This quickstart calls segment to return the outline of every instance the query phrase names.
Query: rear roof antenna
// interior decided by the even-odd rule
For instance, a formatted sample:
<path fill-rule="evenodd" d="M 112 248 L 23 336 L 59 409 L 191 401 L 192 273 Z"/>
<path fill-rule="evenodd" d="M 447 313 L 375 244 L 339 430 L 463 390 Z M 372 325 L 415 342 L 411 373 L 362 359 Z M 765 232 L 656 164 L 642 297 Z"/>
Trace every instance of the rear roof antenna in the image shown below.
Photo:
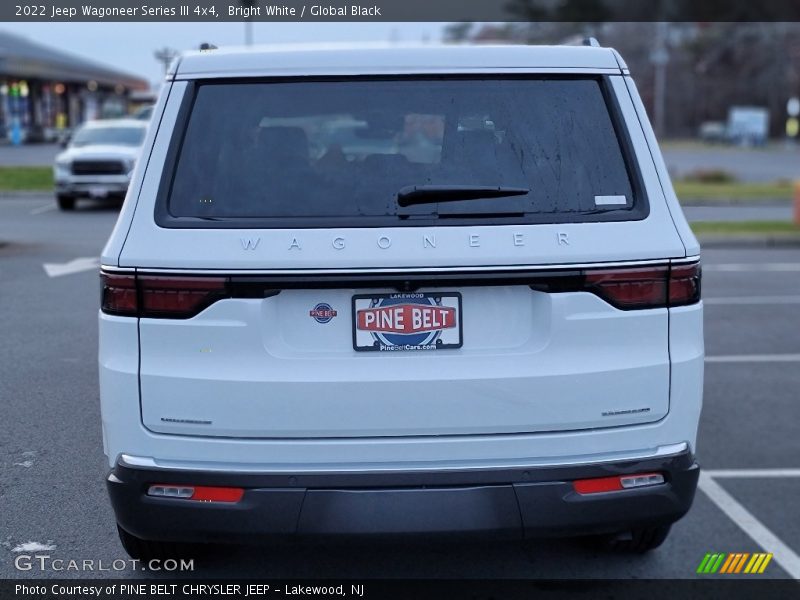
<path fill-rule="evenodd" d="M 204 42 L 200 44 L 199 49 L 201 51 L 209 51 L 218 49 L 219 48 L 215 45 L 207 42 Z"/>
<path fill-rule="evenodd" d="M 583 41 L 583 45 L 585 46 L 596 47 L 600 47 L 600 45 L 598 41 L 595 37 L 586 37 Z"/>

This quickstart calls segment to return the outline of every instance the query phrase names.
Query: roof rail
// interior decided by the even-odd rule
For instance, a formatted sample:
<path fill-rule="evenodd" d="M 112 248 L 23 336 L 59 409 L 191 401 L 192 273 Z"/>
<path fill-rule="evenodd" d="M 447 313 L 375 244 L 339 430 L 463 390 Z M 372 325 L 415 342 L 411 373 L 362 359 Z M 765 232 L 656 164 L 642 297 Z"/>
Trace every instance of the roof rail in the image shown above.
<path fill-rule="evenodd" d="M 600 45 L 598 41 L 595 37 L 587 37 L 585 38 L 584 38 L 582 43 L 584 46 L 599 47 L 600 47 Z"/>

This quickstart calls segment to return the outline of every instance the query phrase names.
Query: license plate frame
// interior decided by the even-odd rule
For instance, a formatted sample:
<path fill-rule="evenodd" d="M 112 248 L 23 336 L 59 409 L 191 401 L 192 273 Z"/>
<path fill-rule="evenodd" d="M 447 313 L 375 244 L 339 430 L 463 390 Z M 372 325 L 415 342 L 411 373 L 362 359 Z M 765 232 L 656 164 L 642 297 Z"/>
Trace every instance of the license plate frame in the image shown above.
<path fill-rule="evenodd" d="M 89 197 L 97 199 L 106 198 L 109 194 L 109 190 L 107 186 L 99 185 L 92 185 L 87 187 L 87 193 Z"/>
<path fill-rule="evenodd" d="M 351 313 L 352 317 L 352 337 L 353 349 L 358 352 L 420 352 L 456 349 L 463 347 L 463 314 L 461 293 L 452 291 L 432 292 L 357 294 L 352 297 Z M 365 311 L 373 314 L 372 318 L 367 315 Z M 376 319 L 383 322 L 376 324 Z"/>

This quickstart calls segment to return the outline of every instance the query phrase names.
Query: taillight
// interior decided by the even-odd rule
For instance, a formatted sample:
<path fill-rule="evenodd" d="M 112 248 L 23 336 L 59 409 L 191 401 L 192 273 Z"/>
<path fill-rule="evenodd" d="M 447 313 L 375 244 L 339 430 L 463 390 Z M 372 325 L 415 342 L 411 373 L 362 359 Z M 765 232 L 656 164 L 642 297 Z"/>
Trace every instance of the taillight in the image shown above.
<path fill-rule="evenodd" d="M 646 487 L 664 484 L 665 480 L 663 475 L 659 473 L 643 473 L 641 474 L 614 476 L 608 477 L 577 480 L 573 481 L 573 489 L 578 493 L 582 495 L 610 492 L 636 488 Z"/>
<path fill-rule="evenodd" d="M 101 272 L 102 288 L 102 298 L 101 303 L 102 311 L 109 314 L 124 316 L 136 316 L 138 304 L 137 298 L 136 281 L 135 276 L 131 274 L 118 274 Z"/>
<path fill-rule="evenodd" d="M 137 279 L 141 295 L 141 316 L 151 317 L 186 318 L 195 315 L 215 301 L 225 295 L 227 279 L 218 277 L 176 277 L 140 275 Z"/>
<path fill-rule="evenodd" d="M 647 268 L 630 268 L 587 270 L 585 274 L 583 290 L 595 293 L 617 308 L 625 310 L 683 306 L 699 302 L 701 290 L 701 268 L 699 262 L 685 265 L 659 266 Z"/>
<path fill-rule="evenodd" d="M 669 267 L 655 267 L 644 269 L 626 269 L 589 271 L 586 275 L 586 283 L 587 291 L 592 291 L 613 305 L 621 309 L 636 309 L 666 306 L 668 289 L 667 280 Z"/>
<path fill-rule="evenodd" d="M 158 276 L 108 273 L 102 272 L 102 309 L 105 313 L 121 316 L 134 316 L 138 317 L 184 319 L 194 316 L 217 300 L 228 296 L 228 279 L 220 277 Z"/>
<path fill-rule="evenodd" d="M 669 306 L 679 306 L 697 303 L 700 299 L 701 295 L 701 267 L 699 263 L 684 265 L 673 265 L 670 272 L 669 293 Z"/>
<path fill-rule="evenodd" d="M 244 488 L 199 486 L 189 485 L 155 484 L 148 487 L 147 495 L 157 497 L 173 498 L 206 502 L 218 502 L 235 503 L 240 501 L 244 494 Z"/>

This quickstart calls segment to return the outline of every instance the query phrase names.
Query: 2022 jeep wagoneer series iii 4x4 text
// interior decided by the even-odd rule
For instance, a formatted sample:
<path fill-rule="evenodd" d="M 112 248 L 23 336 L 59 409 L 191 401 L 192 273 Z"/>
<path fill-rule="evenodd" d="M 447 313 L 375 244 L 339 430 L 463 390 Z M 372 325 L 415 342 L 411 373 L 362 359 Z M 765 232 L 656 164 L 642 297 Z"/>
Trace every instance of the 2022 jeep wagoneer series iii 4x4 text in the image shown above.
<path fill-rule="evenodd" d="M 638 93 L 619 54 L 602 47 L 397 47 L 216 50 L 181 57 L 167 77 L 116 228 L 103 253 L 99 359 L 104 445 L 111 469 L 108 486 L 124 547 L 142 558 L 175 549 L 170 543 L 263 540 L 298 535 L 490 535 L 522 538 L 558 535 L 606 536 L 618 547 L 641 551 L 656 547 L 691 506 L 698 477 L 694 454 L 701 405 L 704 355 L 698 243 L 686 224 Z"/>

